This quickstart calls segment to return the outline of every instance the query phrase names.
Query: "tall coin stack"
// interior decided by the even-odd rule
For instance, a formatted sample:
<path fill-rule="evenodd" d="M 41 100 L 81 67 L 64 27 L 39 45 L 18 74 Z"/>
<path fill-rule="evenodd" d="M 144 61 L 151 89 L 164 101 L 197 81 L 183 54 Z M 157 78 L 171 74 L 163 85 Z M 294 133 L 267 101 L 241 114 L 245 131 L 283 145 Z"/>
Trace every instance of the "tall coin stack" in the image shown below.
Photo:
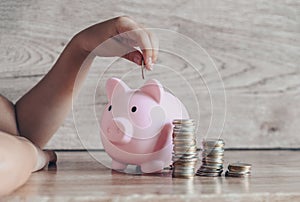
<path fill-rule="evenodd" d="M 251 171 L 251 164 L 243 163 L 233 163 L 228 165 L 228 169 L 225 174 L 225 176 L 236 177 L 245 177 L 250 175 Z"/>
<path fill-rule="evenodd" d="M 194 177 L 195 173 L 195 168 L 197 163 L 198 157 L 196 141 L 195 132 L 195 125 L 194 120 L 190 119 L 177 119 L 173 121 L 174 128 L 173 129 L 173 154 L 172 158 L 173 164 L 173 170 L 172 177 L 190 178 Z"/>
<path fill-rule="evenodd" d="M 203 141 L 202 146 L 203 144 L 202 159 L 202 163 L 201 167 L 197 171 L 196 175 L 200 176 L 204 176 L 213 177 L 220 176 L 223 171 L 223 165 L 224 159 L 223 161 L 224 153 L 224 148 L 225 144 L 223 140 L 221 139 L 207 139 Z"/>

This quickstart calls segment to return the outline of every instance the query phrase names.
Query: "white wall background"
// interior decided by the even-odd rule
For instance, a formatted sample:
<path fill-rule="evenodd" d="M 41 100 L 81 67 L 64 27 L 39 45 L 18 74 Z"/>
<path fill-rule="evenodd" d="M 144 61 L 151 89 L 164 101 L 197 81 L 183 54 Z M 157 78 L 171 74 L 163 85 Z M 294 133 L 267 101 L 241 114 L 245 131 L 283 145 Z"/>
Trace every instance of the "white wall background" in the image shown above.
<path fill-rule="evenodd" d="M 138 21 L 148 27 L 174 30 L 191 38 L 202 46 L 212 56 L 223 79 L 227 95 L 227 117 L 223 134 L 227 147 L 236 148 L 300 148 L 300 38 L 300 3 L 296 0 L 285 1 L 277 0 L 237 1 L 229 0 L 221 1 L 193 0 L 189 1 L 171 0 L 152 1 L 148 0 L 137 1 L 53 1 L 35 0 L 19 1 L 1 0 L 0 5 L 0 93 L 15 101 L 41 79 L 45 73 L 49 70 L 68 41 L 75 33 L 90 25 L 106 19 L 121 15 L 130 15 Z M 71 114 L 49 143 L 47 148 L 64 149 L 78 149 L 82 148 L 75 129 Z M 148 75 L 158 77 L 169 85 L 181 97 L 189 96 L 183 87 L 161 70 Z M 188 68 L 184 70 L 184 63 L 169 60 L 162 55 L 159 63 L 172 65 L 184 74 L 188 78 L 192 85 L 197 85 L 198 80 Z M 218 88 L 216 77 L 211 74 L 210 69 L 203 64 L 202 72 L 207 83 L 215 87 L 216 94 L 222 93 L 222 89 Z M 209 124 L 210 113 L 203 103 L 201 127 L 206 128 Z M 106 100 L 103 92 L 99 91 L 99 107 L 103 106 Z M 82 127 L 89 127 L 89 117 L 85 121 L 81 121 Z M 121 74 L 123 72 L 111 71 L 107 77 Z M 93 142 L 95 134 L 87 134 L 88 141 Z M 221 106 L 217 104 L 218 108 L 215 116 L 221 116 Z M 138 86 L 142 81 L 132 82 L 131 86 Z M 212 128 L 212 134 L 217 132 L 217 128 Z M 78 103 L 84 108 L 86 103 Z M 105 65 L 98 61 L 97 66 Z M 135 81 L 138 75 L 132 75 Z M 196 55 L 191 48 L 191 55 Z M 204 102 L 208 97 L 203 97 Z"/>

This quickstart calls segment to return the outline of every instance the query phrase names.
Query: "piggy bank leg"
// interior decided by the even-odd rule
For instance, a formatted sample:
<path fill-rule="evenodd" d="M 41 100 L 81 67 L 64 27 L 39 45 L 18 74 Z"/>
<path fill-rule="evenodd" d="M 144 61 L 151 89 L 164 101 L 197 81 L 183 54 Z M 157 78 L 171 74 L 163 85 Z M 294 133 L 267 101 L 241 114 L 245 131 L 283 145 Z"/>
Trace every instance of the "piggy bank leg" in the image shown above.
<path fill-rule="evenodd" d="M 123 170 L 127 168 L 127 164 L 122 163 L 115 160 L 112 160 L 112 169 L 117 170 Z"/>
<path fill-rule="evenodd" d="M 156 160 L 154 161 L 150 161 L 142 164 L 141 167 L 142 172 L 147 173 L 161 172 L 162 171 L 164 167 L 164 162 L 162 161 Z"/>

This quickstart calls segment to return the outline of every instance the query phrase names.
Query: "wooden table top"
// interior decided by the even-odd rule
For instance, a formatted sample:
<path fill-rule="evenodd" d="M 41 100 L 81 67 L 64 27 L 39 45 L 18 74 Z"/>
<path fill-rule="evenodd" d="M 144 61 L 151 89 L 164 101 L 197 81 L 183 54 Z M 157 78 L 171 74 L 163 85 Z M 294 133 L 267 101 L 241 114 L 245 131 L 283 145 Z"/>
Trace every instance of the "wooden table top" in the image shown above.
<path fill-rule="evenodd" d="M 252 163 L 252 175 L 247 178 L 217 177 L 203 177 L 195 176 L 194 179 L 188 179 L 172 178 L 169 171 L 164 172 L 163 174 L 133 175 L 116 172 L 109 169 L 102 165 L 92 158 L 88 152 L 58 152 L 58 161 L 57 166 L 53 166 L 45 169 L 39 172 L 34 173 L 25 185 L 2 200 L 49 201 L 47 200 L 62 201 L 158 201 L 300 201 L 300 151 L 225 151 L 226 168 L 228 162 L 234 162 L 238 161 Z"/>

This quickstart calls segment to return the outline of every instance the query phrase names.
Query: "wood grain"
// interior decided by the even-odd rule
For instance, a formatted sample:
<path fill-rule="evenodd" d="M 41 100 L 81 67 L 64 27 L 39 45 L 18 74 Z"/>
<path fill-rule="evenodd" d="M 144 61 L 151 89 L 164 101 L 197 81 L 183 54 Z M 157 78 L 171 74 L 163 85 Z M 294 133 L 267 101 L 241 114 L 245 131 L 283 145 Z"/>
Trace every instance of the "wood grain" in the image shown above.
<path fill-rule="evenodd" d="M 101 201 L 224 201 L 228 202 L 237 201 L 300 201 L 299 187 L 300 179 L 299 166 L 300 158 L 299 151 L 227 151 L 225 154 L 225 164 L 238 161 L 247 162 L 252 164 L 252 173 L 249 178 L 211 177 L 203 177 L 195 176 L 194 179 L 188 179 L 172 178 L 170 171 L 165 171 L 161 174 L 133 175 L 116 172 L 105 167 L 90 157 L 88 153 L 84 152 L 76 152 L 58 153 L 58 162 L 56 167 L 50 167 L 42 171 L 34 173 L 25 185 L 2 200 L 7 201 Z M 105 160 L 104 154 L 101 160 Z M 104 153 L 97 153 L 101 156 Z"/>
<path fill-rule="evenodd" d="M 179 1 L 162 0 L 158 3 L 151 1 L 91 1 L 87 2 L 59 1 L 11 1 L 5 0 L 0 2 L 0 93 L 15 101 L 40 80 L 51 67 L 70 38 L 80 30 L 94 23 L 119 15 L 129 15 L 148 27 L 168 29 L 178 32 L 191 38 L 205 49 L 213 58 L 225 84 L 227 99 L 227 113 L 225 127 L 222 136 L 226 141 L 228 147 L 237 148 L 299 148 L 300 142 L 299 132 L 300 98 L 299 94 L 300 86 L 300 18 L 300 3 L 295 0 L 285 2 L 281 1 L 235 1 L 231 0 L 221 1 Z M 184 75 L 195 89 L 197 98 L 201 101 L 201 123 L 199 138 L 203 137 L 209 130 L 209 136 L 218 136 L 221 130 L 224 107 L 222 100 L 216 99 L 214 116 L 216 120 L 209 129 L 209 122 L 211 115 L 208 93 L 203 90 L 203 83 L 198 85 L 199 79 L 183 61 L 178 58 L 171 58 L 169 54 L 161 55 L 159 64 L 173 67 Z M 77 135 L 71 113 L 61 128 L 50 142 L 47 148 L 66 149 L 80 149 L 82 146 Z M 165 68 L 147 74 L 148 77 L 157 77 L 179 96 L 183 98 L 192 113 L 197 110 L 185 88 L 181 88 L 183 84 L 168 75 Z M 222 88 L 215 72 L 206 62 L 198 66 L 204 80 L 213 91 L 216 98 L 222 96 Z M 98 139 L 97 134 L 87 134 L 84 138 L 92 148 L 99 146 L 92 144 Z M 97 106 L 100 110 L 106 100 L 104 93 L 99 87 Z M 121 75 L 126 71 L 117 67 L 107 73 L 105 78 Z M 135 87 L 143 82 L 136 79 L 139 71 L 127 77 L 128 81 L 137 81 L 130 84 Z M 96 127 L 88 117 L 81 122 L 85 128 Z M 110 59 L 95 62 L 94 67 L 104 67 L 109 64 Z M 84 110 L 89 103 L 79 103 L 79 109 Z M 98 78 L 98 74 L 91 80 L 89 85 L 93 85 Z M 194 49 L 190 49 L 190 57 L 197 56 Z M 87 92 L 86 96 L 93 96 Z M 166 37 L 161 40 L 166 41 Z"/>

